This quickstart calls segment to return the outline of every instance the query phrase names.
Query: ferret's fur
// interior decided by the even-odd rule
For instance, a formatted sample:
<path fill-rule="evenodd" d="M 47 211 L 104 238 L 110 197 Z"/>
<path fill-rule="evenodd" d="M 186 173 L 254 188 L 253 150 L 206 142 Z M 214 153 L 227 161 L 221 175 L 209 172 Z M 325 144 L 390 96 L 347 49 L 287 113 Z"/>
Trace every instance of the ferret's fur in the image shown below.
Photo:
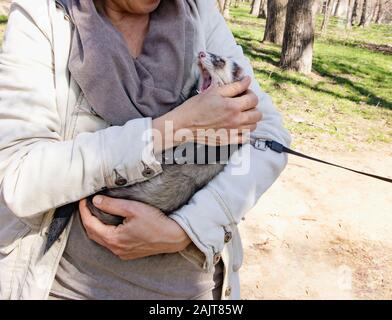
<path fill-rule="evenodd" d="M 162 164 L 163 172 L 160 174 L 144 182 L 125 187 L 104 190 L 98 193 L 99 194 L 111 197 L 139 201 L 153 206 L 168 214 L 178 209 L 189 201 L 189 200 L 196 192 L 202 188 L 224 168 L 224 164 L 220 163 L 214 164 Z M 189 97 L 207 90 L 209 86 L 213 84 L 222 85 L 241 80 L 243 76 L 243 69 L 235 62 L 228 58 L 223 57 L 210 53 L 201 52 L 194 66 L 193 71 L 197 71 L 198 79 L 193 87 L 189 89 Z M 58 238 L 66 226 L 72 214 L 77 207 L 77 203 L 73 203 L 57 209 L 49 229 L 45 252 L 50 249 L 52 245 Z M 104 223 L 110 225 L 118 225 L 122 223 L 123 218 L 105 213 L 94 206 L 92 200 L 96 194 L 87 198 L 87 205 L 93 215 L 100 219 Z"/>

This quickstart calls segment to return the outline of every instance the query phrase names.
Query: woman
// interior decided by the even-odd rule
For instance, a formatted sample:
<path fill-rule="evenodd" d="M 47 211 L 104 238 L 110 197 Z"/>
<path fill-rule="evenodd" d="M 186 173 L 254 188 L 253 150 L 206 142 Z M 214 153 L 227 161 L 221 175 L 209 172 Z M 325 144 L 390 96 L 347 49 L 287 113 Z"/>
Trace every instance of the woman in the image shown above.
<path fill-rule="evenodd" d="M 182 129 L 250 129 L 254 137 L 272 139 L 287 145 L 291 142 L 269 97 L 260 91 L 249 63 L 211 0 L 166 1 L 152 0 L 111 0 L 93 1 L 16 0 L 12 6 L 0 60 L 0 294 L 3 299 L 188 299 L 239 299 L 238 271 L 242 262 L 242 248 L 237 226 L 245 214 L 276 179 L 285 166 L 287 158 L 270 150 L 260 151 L 245 143 L 241 153 L 233 155 L 226 169 L 195 195 L 187 205 L 167 217 L 156 209 L 136 202 L 98 197 L 94 199 L 96 206 L 109 213 L 126 217 L 124 223 L 118 227 L 105 226 L 92 216 L 81 200 L 80 211 L 48 253 L 43 255 L 46 233 L 56 207 L 82 199 L 103 189 L 144 181 L 160 173 L 162 169 L 154 155 L 162 151 L 162 144 L 152 138 L 151 127 L 161 133 L 166 148 L 176 145 L 165 127 L 165 121 L 172 123 L 176 132 Z M 192 62 L 199 51 L 207 51 L 233 59 L 243 66 L 248 76 L 243 81 L 208 91 L 184 102 L 181 98 L 188 81 Z M 240 174 L 234 170 L 239 163 L 248 165 L 247 171 Z M 242 137 L 238 134 L 230 143 L 241 142 Z"/>

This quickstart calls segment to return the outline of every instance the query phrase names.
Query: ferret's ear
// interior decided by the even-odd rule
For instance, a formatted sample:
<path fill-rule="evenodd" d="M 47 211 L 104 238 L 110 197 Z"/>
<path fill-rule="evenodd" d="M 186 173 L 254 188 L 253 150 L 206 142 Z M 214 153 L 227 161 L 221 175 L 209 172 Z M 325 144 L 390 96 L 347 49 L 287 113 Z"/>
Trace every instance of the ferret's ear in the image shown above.
<path fill-rule="evenodd" d="M 233 62 L 233 75 L 234 81 L 239 81 L 243 79 L 245 75 L 243 68 L 240 66 L 235 62 Z"/>

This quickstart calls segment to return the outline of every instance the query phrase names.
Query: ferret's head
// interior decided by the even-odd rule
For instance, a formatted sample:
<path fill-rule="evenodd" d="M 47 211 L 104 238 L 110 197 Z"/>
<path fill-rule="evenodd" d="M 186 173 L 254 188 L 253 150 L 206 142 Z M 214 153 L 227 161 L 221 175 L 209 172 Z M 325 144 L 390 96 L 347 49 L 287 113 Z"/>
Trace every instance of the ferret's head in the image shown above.
<path fill-rule="evenodd" d="M 235 62 L 228 58 L 222 57 L 211 53 L 205 52 L 200 52 L 198 58 L 198 64 L 200 75 L 198 87 L 198 92 L 203 92 L 209 88 L 212 84 L 221 85 L 232 83 L 241 80 L 244 76 L 244 72 L 242 68 Z"/>

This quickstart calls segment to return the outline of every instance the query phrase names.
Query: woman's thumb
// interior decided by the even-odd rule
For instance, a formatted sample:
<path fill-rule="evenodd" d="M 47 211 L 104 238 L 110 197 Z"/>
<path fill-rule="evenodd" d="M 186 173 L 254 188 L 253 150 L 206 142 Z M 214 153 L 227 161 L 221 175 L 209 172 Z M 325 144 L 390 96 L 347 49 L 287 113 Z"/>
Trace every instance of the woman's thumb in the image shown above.
<path fill-rule="evenodd" d="M 251 79 L 249 76 L 245 76 L 241 81 L 238 81 L 231 84 L 225 85 L 219 88 L 219 93 L 223 96 L 229 98 L 237 97 L 238 96 L 246 91 L 249 87 L 251 83 Z"/>
<path fill-rule="evenodd" d="M 94 206 L 106 213 L 119 216 L 126 218 L 130 218 L 134 216 L 134 212 L 132 204 L 134 201 L 112 198 L 106 196 L 98 195 L 93 198 L 93 202 Z"/>

